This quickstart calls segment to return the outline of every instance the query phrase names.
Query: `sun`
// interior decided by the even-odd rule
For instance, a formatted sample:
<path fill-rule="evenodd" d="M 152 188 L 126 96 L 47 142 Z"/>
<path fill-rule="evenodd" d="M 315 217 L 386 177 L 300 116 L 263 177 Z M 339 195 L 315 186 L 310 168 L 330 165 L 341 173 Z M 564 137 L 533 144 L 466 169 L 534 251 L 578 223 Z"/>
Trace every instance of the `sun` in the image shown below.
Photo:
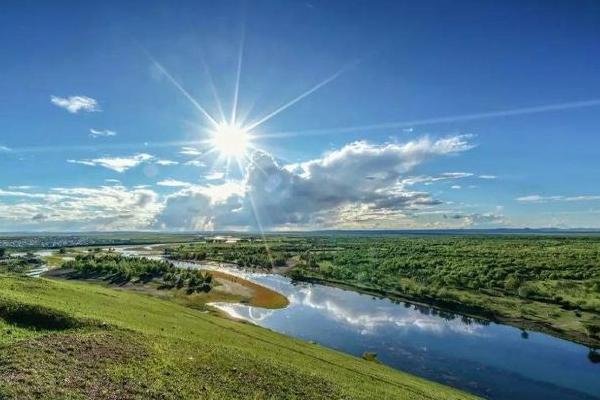
<path fill-rule="evenodd" d="M 222 156 L 239 158 L 247 153 L 247 151 L 250 144 L 251 136 L 247 130 L 242 127 L 235 124 L 225 123 L 220 123 L 212 133 L 211 143 L 214 149 Z"/>

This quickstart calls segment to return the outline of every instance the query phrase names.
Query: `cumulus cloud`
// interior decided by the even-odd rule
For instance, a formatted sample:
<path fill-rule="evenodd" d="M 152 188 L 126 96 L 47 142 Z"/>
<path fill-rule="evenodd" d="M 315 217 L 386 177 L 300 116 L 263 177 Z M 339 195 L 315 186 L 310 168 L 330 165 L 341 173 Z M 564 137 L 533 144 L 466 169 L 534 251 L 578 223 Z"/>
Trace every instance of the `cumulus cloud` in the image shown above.
<path fill-rule="evenodd" d="M 34 188 L 34 186 L 28 185 L 19 185 L 15 186 L 8 186 L 9 189 L 14 190 L 28 190 Z"/>
<path fill-rule="evenodd" d="M 158 187 L 159 186 L 172 187 L 189 187 L 193 185 L 190 183 L 177 180 L 169 178 L 169 179 L 164 180 L 157 182 Z"/>
<path fill-rule="evenodd" d="M 116 136 L 116 132 L 111 130 L 106 129 L 102 130 L 99 130 L 91 128 L 89 131 L 90 131 L 90 136 L 95 138 L 98 137 L 109 137 Z"/>
<path fill-rule="evenodd" d="M 415 190 L 414 184 L 440 180 L 455 180 L 475 176 L 469 172 L 447 172 L 434 176 L 419 175 L 421 166 L 432 160 L 454 156 L 473 148 L 468 136 L 454 136 L 438 139 L 424 137 L 401 143 L 374 144 L 364 141 L 353 142 L 318 158 L 295 164 L 283 164 L 266 152 L 254 151 L 241 180 L 228 179 L 220 173 L 211 173 L 205 176 L 207 183 L 200 185 L 169 178 L 156 182 L 157 186 L 174 188 L 172 194 L 160 195 L 147 186 L 125 187 L 116 180 L 97 188 L 55 188 L 45 192 L 18 190 L 0 190 L 0 224 L 11 226 L 8 222 L 48 227 L 76 225 L 82 229 L 130 229 L 155 228 L 175 230 L 248 229 L 299 229 L 325 227 L 376 227 L 380 228 L 419 227 L 441 223 L 445 226 L 491 224 L 499 222 L 500 218 L 492 214 L 461 214 L 460 218 L 444 217 L 440 214 L 418 214 L 438 209 L 445 203 L 427 191 Z M 151 167 L 159 162 L 153 155 L 141 153 L 128 156 L 73 160 L 68 162 L 106 168 L 122 173 L 145 162 Z"/>
<path fill-rule="evenodd" d="M 44 194 L 26 192 L 15 190 L 8 190 L 0 189 L 0 197 L 11 197 L 32 198 L 45 198 L 46 195 Z M 25 189 L 20 189 L 23 190 Z"/>
<path fill-rule="evenodd" d="M 7 227 L 34 228 L 42 223 L 45 228 L 93 230 L 142 229 L 152 225 L 156 216 L 163 206 L 158 195 L 152 190 L 140 188 L 129 188 L 117 185 L 111 186 L 89 187 L 54 188 L 47 191 L 34 193 L 16 192 L 10 193 L 11 199 L 7 201 L 1 198 L 8 193 L 0 193 L 0 225 Z M 26 225 L 28 221 L 34 225 Z"/>
<path fill-rule="evenodd" d="M 219 180 L 224 178 L 225 174 L 222 172 L 214 172 L 207 174 L 205 177 L 205 179 L 210 180 Z"/>
<path fill-rule="evenodd" d="M 332 226 L 349 217 L 347 210 L 377 218 L 393 215 L 397 216 L 407 211 L 416 210 L 441 204 L 440 200 L 434 199 L 429 193 L 409 190 L 403 180 L 408 172 L 430 159 L 457 154 L 472 148 L 467 136 L 455 136 L 435 140 L 425 137 L 402 144 L 390 143 L 378 145 L 362 141 L 351 143 L 320 158 L 301 163 L 281 165 L 269 154 L 258 151 L 253 154 L 243 181 L 238 183 L 228 182 L 208 188 L 197 187 L 185 189 L 168 197 L 163 213 L 157 220 L 163 227 L 191 229 L 250 225 L 268 227 L 297 226 Z M 447 173 L 445 179 L 467 176 L 471 173 Z M 221 193 L 215 201 L 215 192 Z"/>
<path fill-rule="evenodd" d="M 600 195 L 590 195 L 568 196 L 563 196 L 559 195 L 551 196 L 542 196 L 537 194 L 533 195 L 524 196 L 516 198 L 517 201 L 524 203 L 537 203 L 560 202 L 569 202 L 592 201 L 596 201 L 600 200 Z"/>
<path fill-rule="evenodd" d="M 444 218 L 460 221 L 459 226 L 465 227 L 474 226 L 488 226 L 493 225 L 495 226 L 503 224 L 505 221 L 505 217 L 499 213 L 490 212 L 488 213 L 456 213 L 448 215 L 443 213 Z"/>
<path fill-rule="evenodd" d="M 194 147 L 185 146 L 184 148 L 183 146 L 179 152 L 180 154 L 190 156 L 198 156 L 202 154 L 202 152 L 198 149 Z"/>
<path fill-rule="evenodd" d="M 224 226 L 241 229 L 253 223 L 252 216 L 244 205 L 244 189 L 243 184 L 236 182 L 227 182 L 220 185 L 201 186 L 197 185 L 188 187 L 167 197 L 165 207 L 157 219 L 157 226 L 164 229 L 195 230 L 212 230 Z"/>
<path fill-rule="evenodd" d="M 165 159 L 160 159 L 155 161 L 157 165 L 166 166 L 178 165 L 179 163 L 179 162 L 171 160 Z"/>
<path fill-rule="evenodd" d="M 71 96 L 66 98 L 62 97 L 55 96 L 51 96 L 51 102 L 59 107 L 66 109 L 69 113 L 78 113 L 79 111 L 92 112 L 101 111 L 98 102 L 94 99 L 90 97 L 84 96 Z"/>
<path fill-rule="evenodd" d="M 190 160 L 185 163 L 185 165 L 197 167 L 204 167 L 207 165 L 203 162 L 198 160 Z"/>
<path fill-rule="evenodd" d="M 93 159 L 76 160 L 72 159 L 66 161 L 72 163 L 90 166 L 99 166 L 121 173 L 129 169 L 137 166 L 143 163 L 155 159 L 152 155 L 144 153 L 141 153 L 130 156 L 124 157 L 105 157 Z"/>
<path fill-rule="evenodd" d="M 463 172 L 448 172 L 435 176 L 410 176 L 402 179 L 402 185 L 409 186 L 417 184 L 431 185 L 435 182 L 447 180 L 460 179 L 470 177 L 474 175 L 473 173 Z"/>

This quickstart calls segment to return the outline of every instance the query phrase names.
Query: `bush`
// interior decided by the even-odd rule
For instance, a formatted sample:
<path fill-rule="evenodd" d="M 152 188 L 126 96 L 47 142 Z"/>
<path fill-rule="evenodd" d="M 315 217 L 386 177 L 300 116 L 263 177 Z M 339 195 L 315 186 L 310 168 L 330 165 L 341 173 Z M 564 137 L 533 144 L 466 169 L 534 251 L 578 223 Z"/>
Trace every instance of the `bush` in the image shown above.
<path fill-rule="evenodd" d="M 533 296 L 535 292 L 530 286 L 526 285 L 523 285 L 519 287 L 517 292 L 518 292 L 519 297 L 524 298 L 529 298 Z"/>
<path fill-rule="evenodd" d="M 598 335 L 600 332 L 600 325 L 592 324 L 586 324 L 584 325 L 587 332 L 588 336 L 593 337 L 598 337 Z"/>
<path fill-rule="evenodd" d="M 512 291 L 518 290 L 521 284 L 521 280 L 515 275 L 511 275 L 505 280 L 504 285 L 505 289 Z"/>

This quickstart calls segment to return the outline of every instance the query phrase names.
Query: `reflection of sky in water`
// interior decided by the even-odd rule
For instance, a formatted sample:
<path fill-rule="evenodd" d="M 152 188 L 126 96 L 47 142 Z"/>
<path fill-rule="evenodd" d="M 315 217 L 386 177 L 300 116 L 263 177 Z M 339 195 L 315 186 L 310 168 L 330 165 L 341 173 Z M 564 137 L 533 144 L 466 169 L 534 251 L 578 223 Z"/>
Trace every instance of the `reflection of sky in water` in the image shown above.
<path fill-rule="evenodd" d="M 269 310 L 238 304 L 219 303 L 215 305 L 234 317 L 244 319 L 279 332 L 360 356 L 365 351 L 375 351 L 382 362 L 400 369 L 497 399 L 585 399 L 600 393 L 600 365 L 588 362 L 586 347 L 537 333 L 529 333 L 528 340 L 522 339 L 520 330 L 512 327 L 494 324 L 484 325 L 470 319 L 424 307 L 382 299 L 326 286 L 307 284 L 292 285 L 287 278 L 276 275 L 245 272 L 231 267 L 217 268 L 246 278 L 283 293 L 291 301 L 288 308 L 280 310 Z M 182 265 L 197 268 L 197 264 L 178 263 Z M 212 269 L 216 266 L 205 266 Z"/>

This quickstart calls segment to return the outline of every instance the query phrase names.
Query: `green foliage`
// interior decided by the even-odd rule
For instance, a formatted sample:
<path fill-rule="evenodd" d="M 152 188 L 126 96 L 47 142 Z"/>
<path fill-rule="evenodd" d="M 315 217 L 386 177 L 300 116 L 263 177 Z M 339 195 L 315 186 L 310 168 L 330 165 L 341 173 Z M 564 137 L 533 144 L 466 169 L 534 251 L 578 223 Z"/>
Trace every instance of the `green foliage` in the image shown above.
<path fill-rule="evenodd" d="M 517 290 L 520 286 L 521 284 L 521 280 L 515 275 L 513 274 L 508 276 L 506 280 L 505 279 L 504 287 L 506 290 L 513 291 Z"/>
<path fill-rule="evenodd" d="M 182 245 L 175 248 L 165 248 L 164 255 L 173 260 L 201 261 L 206 260 L 211 260 L 237 264 L 241 267 L 246 268 L 257 268 L 269 270 L 274 267 L 283 267 L 294 254 L 306 248 L 303 244 L 299 246 L 294 242 L 274 240 L 268 241 L 259 239 L 251 241 L 242 241 L 235 243 L 227 243 L 211 242 L 199 244 L 194 244 Z"/>
<path fill-rule="evenodd" d="M 534 293 L 534 292 L 531 286 L 525 285 L 519 287 L 517 292 L 518 292 L 519 297 L 526 299 L 532 297 Z"/>
<path fill-rule="evenodd" d="M 168 272 L 173 272 L 176 268 L 170 263 L 160 260 L 156 260 L 140 257 L 126 257 L 116 253 L 96 251 L 92 253 L 77 255 L 74 260 L 69 260 L 63 264 L 63 268 L 71 269 L 84 274 L 91 274 L 96 273 L 104 275 L 110 275 L 121 278 L 126 281 L 130 280 L 134 277 L 141 278 L 162 276 Z"/>
<path fill-rule="evenodd" d="M 25 257 L 14 257 L 8 256 L 0 259 L 0 272 L 24 273 L 34 268 L 38 267 L 42 264 L 42 260 L 32 254 L 28 253 Z"/>
<path fill-rule="evenodd" d="M 589 323 L 585 325 L 586 330 L 589 336 L 593 337 L 597 337 L 600 333 L 600 324 L 593 323 Z"/>
<path fill-rule="evenodd" d="M 165 287 L 175 287 L 179 289 L 188 286 L 188 293 L 199 292 L 209 292 L 212 288 L 212 276 L 208 273 L 197 270 L 192 270 L 175 267 L 172 263 L 161 260 L 155 260 L 143 257 L 127 257 L 113 252 L 95 252 L 77 256 L 74 260 L 66 261 L 62 268 L 71 269 L 84 276 L 97 276 L 106 278 L 116 281 L 128 282 L 133 280 L 142 281 L 148 281 L 154 279 L 161 279 Z"/>
<path fill-rule="evenodd" d="M 294 278 L 313 277 L 358 284 L 380 290 L 406 292 L 419 295 L 432 295 L 438 288 L 483 292 L 496 296 L 517 296 L 550 303 L 558 303 L 568 308 L 579 307 L 594 312 L 600 312 L 600 308 L 595 300 L 600 299 L 600 237 L 492 236 L 426 236 L 367 237 L 333 236 L 304 239 L 305 249 L 298 255 L 301 261 L 292 273 Z M 452 294 L 450 290 L 441 292 L 445 297 Z"/>

